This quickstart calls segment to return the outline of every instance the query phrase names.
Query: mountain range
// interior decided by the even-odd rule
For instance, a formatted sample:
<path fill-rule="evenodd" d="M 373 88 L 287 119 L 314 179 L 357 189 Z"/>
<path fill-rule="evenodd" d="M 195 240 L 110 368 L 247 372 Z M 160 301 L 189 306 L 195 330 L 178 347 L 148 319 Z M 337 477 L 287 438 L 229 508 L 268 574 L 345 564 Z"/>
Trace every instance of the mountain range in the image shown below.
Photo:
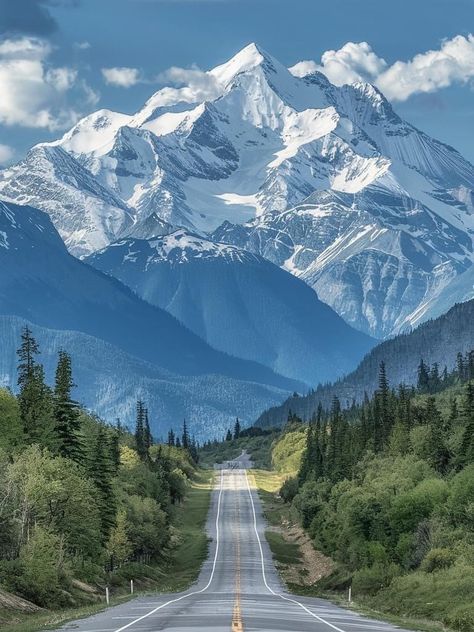
<path fill-rule="evenodd" d="M 88 257 L 86 262 L 123 282 L 146 301 L 167 311 L 214 348 L 232 355 L 261 363 L 278 373 L 311 386 L 335 379 L 353 368 L 361 358 L 376 343 L 373 339 L 353 329 L 328 306 L 319 300 L 315 292 L 304 282 L 258 255 L 252 254 L 240 248 L 207 240 L 183 228 L 166 235 L 147 240 L 128 238 L 118 241 Z"/>
<path fill-rule="evenodd" d="M 42 360 L 51 379 L 58 349 L 64 346 L 73 356 L 75 379 L 80 388 L 77 395 L 81 402 L 109 420 L 119 417 L 130 423 L 137 397 L 141 396 L 147 401 L 156 436 L 165 435 L 169 427 L 179 427 L 186 416 L 195 435 L 202 437 L 211 418 L 215 427 L 225 429 L 238 414 L 248 424 L 270 403 L 276 403 L 290 391 L 305 388 L 303 383 L 280 376 L 260 364 L 230 356 L 212 348 L 167 312 L 144 301 L 118 281 L 100 272 L 69 254 L 47 215 L 39 210 L 0 202 L 0 305 L 2 360 L 0 383 L 12 387 L 16 385 L 15 356 L 22 324 L 29 324 L 42 349 Z"/>
<path fill-rule="evenodd" d="M 269 409 L 262 414 L 255 424 L 262 427 L 280 427 L 286 423 L 290 411 L 308 421 L 317 410 L 319 403 L 329 410 L 335 396 L 338 397 L 343 407 L 350 407 L 353 401 L 362 402 L 366 394 L 370 397 L 379 387 L 380 365 L 383 361 L 391 388 L 397 389 L 400 384 L 416 386 L 418 379 L 418 368 L 422 359 L 429 368 L 437 363 L 441 375 L 445 366 L 450 371 L 456 368 L 458 353 L 472 354 L 474 347 L 474 300 L 455 305 L 444 315 L 424 323 L 410 333 L 401 334 L 378 345 L 367 354 L 354 371 L 332 383 L 320 386 L 304 396 L 296 394 L 287 399 L 283 404 Z"/>
<path fill-rule="evenodd" d="M 80 121 L 58 141 L 36 145 L 22 162 L 0 173 L 0 196 L 13 202 L 35 206 L 48 212 L 70 251 L 79 257 L 88 255 L 130 234 L 149 239 L 163 233 L 164 224 L 210 234 L 210 239 L 237 245 L 266 258 L 304 280 L 351 325 L 380 339 L 405 330 L 431 317 L 430 304 L 457 278 L 473 265 L 472 235 L 474 228 L 474 167 L 454 149 L 430 137 L 399 118 L 383 95 L 370 84 L 359 83 L 335 87 L 320 72 L 298 77 L 258 46 L 252 43 L 231 59 L 205 74 L 214 91 L 206 102 L 197 102 L 191 91 L 161 89 L 133 116 L 101 109 Z M 473 291 L 470 286 L 459 291 L 461 298 Z"/>
<path fill-rule="evenodd" d="M 379 339 L 403 333 L 473 297 L 474 167 L 454 149 L 430 137 L 401 119 L 377 88 L 363 82 L 336 87 L 320 72 L 297 76 L 254 43 L 227 62 L 205 73 L 209 99 L 199 102 L 191 89 L 160 88 L 135 115 L 101 110 L 81 120 L 59 140 L 34 146 L 21 162 L 0 172 L 0 305 L 2 344 L 10 355 L 14 350 L 13 336 L 6 334 L 29 322 L 38 331 L 47 370 L 51 372 L 55 353 L 66 338 L 73 352 L 84 403 L 106 417 L 131 416 L 137 393 L 147 399 L 159 434 L 189 416 L 198 437 L 207 435 L 206 425 L 224 429 L 238 415 L 245 425 L 295 390 L 301 392 L 349 373 Z M 14 385 L 14 369 L 5 359 L 0 380 Z"/>

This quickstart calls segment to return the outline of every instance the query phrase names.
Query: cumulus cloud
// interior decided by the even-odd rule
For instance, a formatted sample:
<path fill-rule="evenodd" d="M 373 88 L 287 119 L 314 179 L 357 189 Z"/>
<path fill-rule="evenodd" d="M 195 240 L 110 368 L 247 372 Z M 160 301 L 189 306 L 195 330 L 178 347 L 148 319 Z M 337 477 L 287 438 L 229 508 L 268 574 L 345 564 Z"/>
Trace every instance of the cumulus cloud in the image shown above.
<path fill-rule="evenodd" d="M 172 87 L 168 86 L 159 90 L 153 98 L 163 106 L 182 101 L 190 103 L 198 102 L 215 99 L 222 93 L 223 87 L 218 80 L 212 73 L 204 71 L 195 66 L 188 68 L 172 67 L 159 74 L 155 81 L 162 83 L 171 83 Z"/>
<path fill-rule="evenodd" d="M 474 77 L 474 35 L 470 34 L 466 37 L 459 35 L 450 40 L 445 40 L 439 49 L 416 55 L 411 61 L 406 62 L 398 61 L 378 77 L 377 82 L 378 87 L 390 98 L 398 100 L 405 100 L 415 93 L 430 93 L 449 86 L 455 83 L 466 83 Z"/>
<path fill-rule="evenodd" d="M 316 71 L 323 72 L 334 85 L 340 85 L 362 81 L 367 81 L 376 85 L 391 100 L 403 101 L 418 93 L 430 93 L 457 83 L 465 83 L 474 77 L 474 36 L 471 34 L 466 37 L 459 35 L 449 40 L 443 41 L 439 49 L 418 54 L 410 61 L 397 61 L 389 66 L 385 60 L 377 55 L 367 42 L 356 43 L 348 42 L 338 50 L 331 50 L 324 53 L 319 64 L 312 60 L 299 62 L 289 70 L 296 76 L 301 77 Z"/>
<path fill-rule="evenodd" d="M 134 86 L 142 80 L 140 71 L 136 68 L 126 67 L 113 67 L 111 68 L 102 68 L 101 72 L 107 84 L 110 85 L 127 88 Z"/>
<path fill-rule="evenodd" d="M 23 37 L 16 39 L 6 39 L 0 42 L 0 92 L 3 96 L 0 100 L 0 123 L 7 125 L 18 125 L 35 128 L 46 128 L 50 130 L 62 129 L 76 122 L 81 113 L 68 102 L 73 95 L 76 102 L 90 101 L 89 87 L 82 81 L 78 81 L 77 72 L 72 68 L 51 66 L 48 59 L 52 51 L 51 46 L 46 42 L 37 38 Z"/>
<path fill-rule="evenodd" d="M 10 162 L 14 155 L 14 151 L 13 148 L 8 145 L 4 144 L 0 144 L 0 165 L 4 165 Z"/>

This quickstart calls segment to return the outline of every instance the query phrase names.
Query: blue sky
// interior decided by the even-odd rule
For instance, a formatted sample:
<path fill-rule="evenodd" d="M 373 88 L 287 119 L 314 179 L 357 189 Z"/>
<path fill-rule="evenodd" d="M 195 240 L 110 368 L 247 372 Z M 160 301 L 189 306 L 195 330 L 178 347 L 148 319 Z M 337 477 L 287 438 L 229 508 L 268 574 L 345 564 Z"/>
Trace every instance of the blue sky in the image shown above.
<path fill-rule="evenodd" d="M 172 66 L 187 68 L 195 65 L 204 70 L 223 62 L 251 41 L 255 41 L 289 67 L 301 60 L 315 60 L 319 65 L 324 51 L 341 49 L 347 42 L 367 42 L 377 61 L 383 59 L 388 69 L 397 61 L 408 62 L 418 55 L 443 49 L 442 41 L 474 33 L 474 0 L 400 0 L 396 3 L 378 0 L 177 0 L 0 0 L 0 94 L 16 93 L 17 99 L 0 106 L 0 155 L 3 163 L 18 159 L 36 142 L 57 137 L 78 116 L 102 107 L 127 112 L 137 110 L 162 83 L 155 78 Z M 459 149 L 469 160 L 474 161 L 474 45 L 471 60 L 461 51 L 462 58 L 447 72 L 447 79 L 439 79 L 420 92 L 411 87 L 401 100 L 397 95 L 392 99 L 397 112 L 422 129 Z M 102 70 L 115 67 L 133 69 L 132 85 L 126 87 L 107 82 Z M 2 42 L 35 42 L 22 56 L 21 66 L 15 57 L 16 49 L 2 47 Z M 404 81 L 412 66 L 406 66 L 384 81 Z"/>

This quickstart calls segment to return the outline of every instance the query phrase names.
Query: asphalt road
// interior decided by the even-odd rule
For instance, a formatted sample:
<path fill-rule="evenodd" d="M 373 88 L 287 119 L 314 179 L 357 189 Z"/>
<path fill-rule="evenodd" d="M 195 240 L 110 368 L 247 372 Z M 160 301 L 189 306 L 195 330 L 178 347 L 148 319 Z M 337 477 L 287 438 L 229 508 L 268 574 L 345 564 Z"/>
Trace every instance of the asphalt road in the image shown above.
<path fill-rule="evenodd" d="M 208 521 L 208 531 L 212 540 L 208 559 L 204 564 L 197 583 L 186 593 L 141 597 L 88 618 L 67 624 L 62 630 L 85 632 L 155 632 L 165 630 L 177 632 L 239 632 L 243 631 L 276 632 L 332 632 L 390 632 L 396 629 L 394 626 L 362 616 L 324 600 L 298 597 L 286 593 L 279 579 L 264 534 L 265 526 L 258 494 L 251 488 L 246 469 L 250 464 L 246 454 L 238 459 L 225 463 L 217 473 Z"/>

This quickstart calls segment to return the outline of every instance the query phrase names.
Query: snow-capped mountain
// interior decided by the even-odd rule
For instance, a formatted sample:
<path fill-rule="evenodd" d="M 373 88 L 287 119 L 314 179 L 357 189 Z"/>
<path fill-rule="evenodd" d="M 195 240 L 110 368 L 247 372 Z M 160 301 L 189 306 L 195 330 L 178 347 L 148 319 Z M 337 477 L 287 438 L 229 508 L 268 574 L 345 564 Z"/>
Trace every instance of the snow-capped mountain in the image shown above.
<path fill-rule="evenodd" d="M 148 240 L 125 238 L 88 257 L 87 262 L 126 284 L 145 300 L 169 312 L 215 349 L 266 365 L 278 373 L 314 386 L 339 377 L 353 368 L 375 343 L 372 339 L 348 326 L 330 307 L 321 302 L 307 284 L 263 258 L 236 247 L 207 240 L 182 228 L 170 234 Z"/>
<path fill-rule="evenodd" d="M 29 321 L 43 348 L 42 358 L 50 371 L 56 358 L 55 353 L 62 344 L 72 353 L 77 382 L 81 384 L 84 403 L 110 419 L 119 416 L 125 421 L 132 421 L 134 400 L 141 394 L 148 400 L 156 432 L 165 433 L 171 424 L 179 427 L 184 415 L 202 437 L 229 426 L 237 415 L 249 424 L 270 401 L 277 403 L 287 392 L 303 389 L 303 384 L 276 374 L 266 367 L 253 362 L 235 358 L 216 350 L 181 324 L 169 313 L 144 301 L 122 284 L 69 254 L 47 215 L 33 208 L 0 202 L 0 319 L 0 337 L 2 352 L 0 383 L 12 385 L 16 384 L 15 357 L 20 321 Z"/>
<path fill-rule="evenodd" d="M 299 78 L 253 43 L 228 62 L 206 73 L 208 82 L 214 86 L 214 98 L 198 104 L 190 91 L 162 89 L 153 95 L 141 110 L 132 116 L 103 110 L 89 115 L 56 142 L 36 146 L 21 163 L 0 173 L 0 195 L 10 200 L 34 205 L 49 213 L 71 252 L 82 257 L 129 233 L 144 238 L 168 232 L 165 223 L 207 233 L 263 255 L 310 283 L 324 300 L 356 327 L 380 337 L 401 330 L 419 318 L 428 302 L 473 264 L 472 237 L 474 230 L 474 168 L 453 149 L 433 139 L 399 118 L 379 90 L 366 83 L 335 87 L 320 72 Z"/>

